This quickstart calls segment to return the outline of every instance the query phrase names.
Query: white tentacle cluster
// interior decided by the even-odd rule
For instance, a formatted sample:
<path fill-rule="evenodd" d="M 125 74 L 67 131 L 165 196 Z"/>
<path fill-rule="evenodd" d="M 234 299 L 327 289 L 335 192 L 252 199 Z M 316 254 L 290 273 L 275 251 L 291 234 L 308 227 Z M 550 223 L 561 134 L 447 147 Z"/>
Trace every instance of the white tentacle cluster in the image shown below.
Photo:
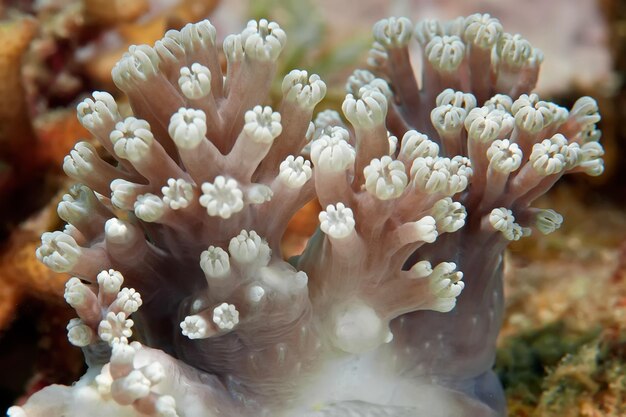
<path fill-rule="evenodd" d="M 355 223 L 353 211 L 342 203 L 338 203 L 335 205 L 328 205 L 324 211 L 320 212 L 319 217 L 321 230 L 328 235 L 335 239 L 340 239 L 345 238 L 353 232 L 355 227 Z"/>
<path fill-rule="evenodd" d="M 384 156 L 380 159 L 373 159 L 368 166 L 364 168 L 365 183 L 365 187 L 368 192 L 381 200 L 388 200 L 398 198 L 404 191 L 408 182 L 408 178 L 406 174 L 404 165 L 402 162 L 395 160 L 388 156 Z"/>
<path fill-rule="evenodd" d="M 234 214 L 239 212 L 244 208 L 243 191 L 239 188 L 236 180 L 232 178 L 227 179 L 223 176 L 218 176 L 213 183 L 204 182 L 201 187 L 203 195 L 199 199 L 200 204 L 207 208 L 207 213 L 211 216 L 218 216 L 225 219 L 229 218 Z"/>

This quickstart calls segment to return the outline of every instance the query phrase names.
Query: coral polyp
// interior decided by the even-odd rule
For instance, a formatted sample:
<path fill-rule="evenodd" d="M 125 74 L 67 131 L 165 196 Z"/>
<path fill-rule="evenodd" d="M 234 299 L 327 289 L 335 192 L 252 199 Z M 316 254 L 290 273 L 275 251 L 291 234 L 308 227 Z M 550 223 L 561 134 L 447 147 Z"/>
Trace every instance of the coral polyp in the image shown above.
<path fill-rule="evenodd" d="M 72 273 L 64 296 L 79 316 L 68 324 L 69 342 L 82 348 L 89 370 L 73 387 L 51 386 L 32 396 L 25 405 L 9 409 L 10 416 L 152 416 L 167 417 L 234 416 L 505 416 L 503 391 L 491 370 L 503 310 L 502 254 L 508 243 L 536 231 L 549 234 L 564 220 L 557 212 L 529 206 L 565 173 L 582 172 L 597 176 L 603 170 L 596 103 L 588 97 L 578 100 L 571 111 L 531 94 L 543 55 L 518 35 L 506 34 L 497 20 L 487 15 L 475 15 L 450 22 L 424 21 L 414 25 L 406 18 L 383 19 L 374 26 L 375 43 L 370 54 L 371 70 L 357 70 L 348 80 L 342 115 L 333 111 L 313 112 L 327 91 L 319 76 L 295 69 L 282 79 L 282 102 L 276 109 L 267 105 L 278 58 L 288 37 L 277 23 L 252 20 L 240 34 L 227 36 L 222 47 L 227 66 L 223 74 L 215 29 L 207 20 L 168 32 L 153 46 L 132 46 L 113 70 L 113 81 L 128 97 L 134 115 L 122 116 L 112 95 L 100 91 L 78 105 L 78 118 L 115 162 L 110 164 L 89 141 L 78 143 L 64 162 L 64 171 L 77 182 L 59 205 L 59 216 L 69 223 L 64 230 L 43 234 L 37 257 L 54 271 Z M 284 260 L 279 245 L 292 215 L 314 198 L 320 202 L 319 227 L 300 256 Z M 415 38 L 420 45 L 422 66 L 419 72 L 411 66 L 409 45 Z"/>

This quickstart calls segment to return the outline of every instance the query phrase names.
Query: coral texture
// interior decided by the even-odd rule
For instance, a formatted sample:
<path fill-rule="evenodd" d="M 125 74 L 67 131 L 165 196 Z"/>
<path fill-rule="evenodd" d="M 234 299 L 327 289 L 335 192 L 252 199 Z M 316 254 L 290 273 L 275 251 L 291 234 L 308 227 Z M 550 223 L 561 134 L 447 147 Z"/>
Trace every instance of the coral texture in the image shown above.
<path fill-rule="evenodd" d="M 37 255 L 50 269 L 74 275 L 66 284 L 65 298 L 79 316 L 68 324 L 69 341 L 83 349 L 89 370 L 73 387 L 51 386 L 34 395 L 24 406 L 9 409 L 10 416 L 351 416 L 505 416 L 502 388 L 490 369 L 502 315 L 502 253 L 508 242 L 533 232 L 549 233 L 560 226 L 563 218 L 554 211 L 529 207 L 565 173 L 582 171 L 594 175 L 602 173 L 597 107 L 591 98 L 581 98 L 570 111 L 529 93 L 538 76 L 541 54 L 518 35 L 506 34 L 497 20 L 482 14 L 447 22 L 425 21 L 414 26 L 407 18 L 381 20 L 374 27 L 375 43 L 369 59 L 374 71 L 357 70 L 349 79 L 343 109 L 347 124 L 336 111 L 323 111 L 310 121 L 327 88 L 317 75 L 294 69 L 282 79 L 283 98 L 277 112 L 265 104 L 286 35 L 276 23 L 250 21 L 242 33 L 226 37 L 223 48 L 228 67 L 222 74 L 214 27 L 207 20 L 169 33 L 153 46 L 133 46 L 112 71 L 115 84 L 127 95 L 135 115 L 122 118 L 111 94 L 98 92 L 78 105 L 78 118 L 117 162 L 108 164 L 89 142 L 79 142 L 64 162 L 64 171 L 78 182 L 60 202 L 57 213 L 69 224 L 64 230 L 44 234 Z M 321 203 L 320 225 L 301 255 L 283 261 L 279 242 L 293 214 L 314 197 Z M 422 48 L 422 78 L 416 81 L 407 46 L 415 38 Z"/>

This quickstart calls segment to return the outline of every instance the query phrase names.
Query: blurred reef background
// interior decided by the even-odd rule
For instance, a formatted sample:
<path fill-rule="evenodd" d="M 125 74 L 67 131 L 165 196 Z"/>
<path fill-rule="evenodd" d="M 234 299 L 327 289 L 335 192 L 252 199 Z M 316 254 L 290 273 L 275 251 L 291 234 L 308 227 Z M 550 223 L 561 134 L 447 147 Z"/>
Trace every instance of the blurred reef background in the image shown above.
<path fill-rule="evenodd" d="M 329 87 L 325 101 L 318 108 L 339 108 L 344 95 L 344 81 L 354 68 L 363 67 L 374 22 L 386 16 L 404 15 L 414 20 L 428 17 L 449 18 L 479 12 L 496 16 L 509 31 L 521 33 L 545 54 L 537 92 L 544 98 L 568 107 L 581 95 L 592 95 L 600 104 L 606 172 L 600 177 L 575 176 L 560 182 L 545 199 L 545 205 L 565 215 L 564 227 L 549 236 L 533 237 L 514 243 L 509 250 L 506 277 L 507 314 L 502 332 L 496 368 L 508 395 L 510 417 L 597 417 L 626 415 L 626 169 L 623 164 L 626 153 L 626 2 L 622 0 L 106 0 L 2 0 L 0 7 L 0 410 L 46 385 L 57 382 L 67 384 L 81 376 L 83 364 L 81 352 L 67 342 L 65 326 L 72 314 L 62 298 L 66 276 L 53 273 L 37 262 L 34 254 L 42 232 L 61 227 L 55 207 L 69 183 L 61 169 L 62 161 L 75 142 L 87 136 L 75 117 L 75 105 L 94 89 L 118 94 L 110 78 L 110 69 L 130 44 L 153 43 L 168 29 L 180 29 L 185 23 L 209 18 L 222 36 L 243 27 L 248 19 L 265 17 L 278 21 L 290 37 L 280 62 L 282 74 L 297 66 L 319 74 Z M 300 251 L 317 225 L 318 204 L 312 201 L 293 219 L 283 242 L 284 254 L 290 256 Z M 280 97 L 280 85 L 275 86 L 275 97 Z"/>

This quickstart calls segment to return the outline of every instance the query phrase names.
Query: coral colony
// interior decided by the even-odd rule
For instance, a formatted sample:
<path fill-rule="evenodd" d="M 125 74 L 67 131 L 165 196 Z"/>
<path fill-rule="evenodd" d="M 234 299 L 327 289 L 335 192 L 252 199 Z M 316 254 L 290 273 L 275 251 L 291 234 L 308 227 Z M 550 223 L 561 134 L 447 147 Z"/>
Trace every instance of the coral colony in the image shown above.
<path fill-rule="evenodd" d="M 296 69 L 283 77 L 282 102 L 276 110 L 265 105 L 286 35 L 276 23 L 250 21 L 242 33 L 226 37 L 222 48 L 227 62 L 225 75 L 220 67 L 215 29 L 207 20 L 168 33 L 153 46 L 133 46 L 112 71 L 115 84 L 127 95 L 135 115 L 123 118 L 112 96 L 100 91 L 78 105 L 78 118 L 117 163 L 105 162 L 90 142 L 79 142 L 63 163 L 66 174 L 78 181 L 58 205 L 59 216 L 69 223 L 64 230 L 44 234 L 36 256 L 54 271 L 72 273 L 64 297 L 78 315 L 67 325 L 69 342 L 82 348 L 89 369 L 73 387 L 51 386 L 33 395 L 25 405 L 9 409 L 10 417 L 69 416 L 241 417 L 251 416 L 474 417 L 507 415 L 502 389 L 491 370 L 503 310 L 502 254 L 508 243 L 534 232 L 551 233 L 563 220 L 555 211 L 529 206 L 565 173 L 601 174 L 603 167 L 596 102 L 585 96 L 569 110 L 531 94 L 543 56 L 522 37 L 505 33 L 497 20 L 482 14 L 447 22 L 423 21 L 414 26 L 407 18 L 381 20 L 375 25 L 369 70 L 357 70 L 349 79 L 342 114 L 325 110 L 310 121 L 327 88 L 318 76 Z M 291 216 L 314 197 L 321 202 L 320 225 L 301 256 L 285 261 L 278 246 Z M 409 48 L 413 38 L 421 49 L 421 73 L 411 67 Z"/>

